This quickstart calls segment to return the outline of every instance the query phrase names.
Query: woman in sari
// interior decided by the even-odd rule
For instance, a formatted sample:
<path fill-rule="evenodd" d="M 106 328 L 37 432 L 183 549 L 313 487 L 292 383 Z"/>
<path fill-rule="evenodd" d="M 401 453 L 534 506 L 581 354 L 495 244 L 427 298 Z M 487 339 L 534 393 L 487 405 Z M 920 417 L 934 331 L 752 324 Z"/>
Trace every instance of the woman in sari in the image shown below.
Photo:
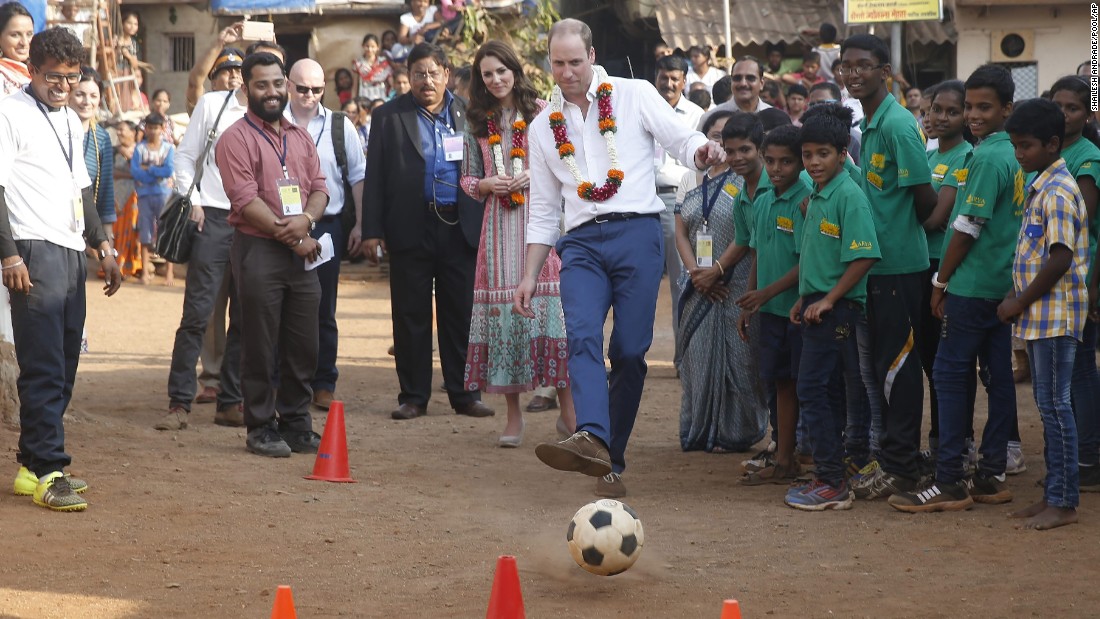
<path fill-rule="evenodd" d="M 519 403 L 519 394 L 543 385 L 556 387 L 562 409 L 557 424 L 558 432 L 572 435 L 576 425 L 567 371 L 567 346 L 559 283 L 560 259 L 552 252 L 539 276 L 532 308 L 536 318 L 529 319 L 512 312 L 513 295 L 523 275 L 526 246 L 528 171 L 526 125 L 546 106 L 525 74 L 518 57 L 511 47 L 497 41 L 486 42 L 474 58 L 461 182 L 464 192 L 486 203 L 476 269 L 473 308 L 465 380 L 466 389 L 505 394 L 508 420 L 498 443 L 502 447 L 519 447 L 525 428 Z"/>
<path fill-rule="evenodd" d="M 728 159 L 702 174 L 687 173 L 698 179 L 695 187 L 686 192 L 683 202 L 676 210 L 676 246 L 685 267 L 679 277 L 683 292 L 680 300 L 679 341 L 682 357 L 681 371 L 682 397 L 680 417 L 680 440 L 683 451 L 702 450 L 719 453 L 746 450 L 764 437 L 768 420 L 766 393 L 759 380 L 752 346 L 741 339 L 737 330 L 740 311 L 735 302 L 747 289 L 751 260 L 747 258 L 749 248 L 736 245 L 733 211 L 737 197 L 743 189 L 744 180 L 730 170 Z M 715 132 L 714 124 L 726 124 L 731 116 L 715 117 L 709 117 L 703 132 L 710 136 Z M 710 236 L 710 253 L 697 251 L 705 240 Z M 748 342 L 758 342 L 753 321 Z M 719 127 L 716 133 L 720 139 L 723 127 Z"/>
<path fill-rule="evenodd" d="M 118 254 L 117 261 L 124 278 L 134 276 L 143 270 L 140 244 L 138 240 L 137 225 L 138 210 L 136 193 L 130 167 L 136 144 L 136 127 L 132 122 L 123 120 L 116 125 L 116 133 L 118 144 L 114 151 L 114 185 L 118 217 L 113 226 L 115 241 L 114 245 Z"/>
<path fill-rule="evenodd" d="M 30 82 L 30 77 L 27 62 L 29 55 L 30 41 L 34 34 L 33 20 L 29 12 L 19 2 L 11 1 L 0 6 L 0 83 L 2 90 L 0 97 L 5 97 L 17 91 Z"/>

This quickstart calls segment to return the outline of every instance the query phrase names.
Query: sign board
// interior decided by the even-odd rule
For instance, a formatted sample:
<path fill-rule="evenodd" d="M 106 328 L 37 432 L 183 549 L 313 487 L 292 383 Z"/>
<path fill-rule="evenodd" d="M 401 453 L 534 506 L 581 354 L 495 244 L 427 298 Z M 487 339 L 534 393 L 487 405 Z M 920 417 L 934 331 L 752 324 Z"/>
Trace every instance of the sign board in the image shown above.
<path fill-rule="evenodd" d="M 852 24 L 884 22 L 893 22 L 927 20 L 942 20 L 943 14 L 943 0 L 845 0 L 844 7 L 845 23 Z"/>

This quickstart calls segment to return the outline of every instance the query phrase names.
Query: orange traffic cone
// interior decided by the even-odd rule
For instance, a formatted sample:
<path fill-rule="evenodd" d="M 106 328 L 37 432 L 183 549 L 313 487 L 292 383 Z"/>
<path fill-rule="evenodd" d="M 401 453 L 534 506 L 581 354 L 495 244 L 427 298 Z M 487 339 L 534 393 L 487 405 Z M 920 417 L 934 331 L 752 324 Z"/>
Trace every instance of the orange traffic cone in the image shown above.
<path fill-rule="evenodd" d="M 274 606 L 271 615 L 271 619 L 297 619 L 297 616 L 293 601 L 291 587 L 286 585 L 280 585 L 277 589 Z"/>
<path fill-rule="evenodd" d="M 350 477 L 344 419 L 344 407 L 342 401 L 332 401 L 312 474 L 305 479 L 340 482 L 354 483 L 356 481 Z"/>
<path fill-rule="evenodd" d="M 493 583 L 486 619 L 525 619 L 525 613 L 515 556 L 499 556 Z"/>
<path fill-rule="evenodd" d="M 737 600 L 730 599 L 724 601 L 723 610 L 721 615 L 721 619 L 741 619 L 741 614 Z"/>

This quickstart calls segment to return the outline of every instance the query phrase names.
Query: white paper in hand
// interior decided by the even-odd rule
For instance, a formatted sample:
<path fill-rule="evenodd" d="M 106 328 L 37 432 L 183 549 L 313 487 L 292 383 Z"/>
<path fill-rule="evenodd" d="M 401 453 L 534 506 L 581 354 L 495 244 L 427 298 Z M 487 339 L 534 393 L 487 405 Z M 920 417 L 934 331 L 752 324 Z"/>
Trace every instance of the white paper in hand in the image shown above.
<path fill-rule="evenodd" d="M 320 256 L 315 260 L 306 260 L 304 269 L 308 271 L 313 270 L 334 258 L 334 247 L 332 239 L 329 233 L 326 233 L 317 239 L 321 249 Z"/>

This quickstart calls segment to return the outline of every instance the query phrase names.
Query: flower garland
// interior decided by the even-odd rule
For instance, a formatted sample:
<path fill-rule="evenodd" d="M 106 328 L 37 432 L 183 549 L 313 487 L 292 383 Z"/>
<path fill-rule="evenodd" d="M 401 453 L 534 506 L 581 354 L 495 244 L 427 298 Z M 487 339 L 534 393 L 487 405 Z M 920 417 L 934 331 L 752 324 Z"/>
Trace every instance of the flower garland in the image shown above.
<path fill-rule="evenodd" d="M 523 147 L 527 123 L 520 117 L 512 125 L 512 147 L 510 153 L 512 166 L 511 175 L 513 179 L 523 173 L 526 152 Z M 489 136 L 488 140 L 493 157 L 494 167 L 498 175 L 504 175 L 508 173 L 504 164 L 502 140 L 499 127 L 496 122 L 495 114 L 491 113 L 487 116 L 487 125 Z M 522 192 L 512 192 L 507 202 L 501 197 L 501 205 L 510 208 L 517 208 L 525 205 L 525 199 Z"/>
<path fill-rule="evenodd" d="M 555 140 L 559 156 L 578 185 L 577 192 L 579 197 L 587 201 L 604 202 L 616 194 L 624 179 L 624 173 L 619 167 L 618 155 L 614 139 L 617 128 L 612 107 L 612 98 L 613 87 L 607 80 L 607 72 L 599 65 L 594 67 L 594 79 L 599 81 L 596 100 L 598 109 L 599 131 L 605 140 L 611 165 L 605 183 L 599 187 L 583 178 L 575 160 L 575 148 L 569 140 L 562 105 L 563 96 L 559 87 L 555 87 L 551 96 L 549 121 Z"/>

